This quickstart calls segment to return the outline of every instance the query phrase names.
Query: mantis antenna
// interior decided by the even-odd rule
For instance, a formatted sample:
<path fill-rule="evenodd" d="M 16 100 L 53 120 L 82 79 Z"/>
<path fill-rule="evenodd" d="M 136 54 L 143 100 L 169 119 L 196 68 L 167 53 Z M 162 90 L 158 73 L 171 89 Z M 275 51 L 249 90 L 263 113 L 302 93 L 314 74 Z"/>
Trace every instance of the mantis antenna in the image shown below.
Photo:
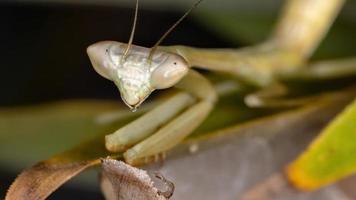
<path fill-rule="evenodd" d="M 151 62 L 153 55 L 159 45 L 177 26 L 178 25 L 188 16 L 191 12 L 192 11 L 202 2 L 202 0 L 198 0 L 183 16 L 168 29 L 162 36 L 154 45 L 151 49 L 150 53 L 148 57 L 148 61 Z"/>
<path fill-rule="evenodd" d="M 136 0 L 136 3 L 135 12 L 133 24 L 130 36 L 129 41 L 127 45 L 127 47 L 124 52 L 123 55 L 122 59 L 125 60 L 132 45 L 135 31 L 136 27 L 137 18 L 138 12 L 138 1 L 140 0 Z"/>

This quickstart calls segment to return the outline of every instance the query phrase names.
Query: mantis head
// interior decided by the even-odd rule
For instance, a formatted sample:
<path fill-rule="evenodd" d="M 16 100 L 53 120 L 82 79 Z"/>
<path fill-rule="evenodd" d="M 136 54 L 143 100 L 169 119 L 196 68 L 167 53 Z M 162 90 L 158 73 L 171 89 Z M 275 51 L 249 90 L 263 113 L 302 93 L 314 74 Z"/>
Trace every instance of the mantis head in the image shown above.
<path fill-rule="evenodd" d="M 173 86 L 181 80 L 185 76 L 189 69 L 188 65 L 184 58 L 176 54 L 161 51 L 157 51 L 149 61 L 148 56 L 151 49 L 134 45 L 132 46 L 129 54 L 124 57 L 124 54 L 127 44 L 113 41 L 103 41 L 90 45 L 87 49 L 88 55 L 94 68 L 101 76 L 114 82 L 120 91 L 121 97 L 127 106 L 134 110 L 155 90 L 168 88 Z"/>
<path fill-rule="evenodd" d="M 124 102 L 134 111 L 155 89 L 163 89 L 171 87 L 177 83 L 187 74 L 189 67 L 184 58 L 176 54 L 157 50 L 158 46 L 175 27 L 203 0 L 199 0 L 169 29 L 168 29 L 152 48 L 148 48 L 132 45 L 137 18 L 138 8 L 138 0 L 136 0 L 136 5 L 134 21 L 130 37 L 128 44 L 112 41 L 105 41 L 96 43 L 87 47 L 87 52 L 94 68 L 100 75 L 114 82 L 117 86 Z"/>

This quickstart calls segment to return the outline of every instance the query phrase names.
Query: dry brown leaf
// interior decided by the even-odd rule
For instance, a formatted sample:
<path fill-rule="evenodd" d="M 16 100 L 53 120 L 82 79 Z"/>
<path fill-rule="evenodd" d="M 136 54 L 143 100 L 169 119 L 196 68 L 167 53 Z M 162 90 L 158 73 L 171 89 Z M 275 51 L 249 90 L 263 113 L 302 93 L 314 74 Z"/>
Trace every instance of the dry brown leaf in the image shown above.
<path fill-rule="evenodd" d="M 155 187 L 154 186 L 152 181 L 147 172 L 131 166 L 124 163 L 124 162 L 111 159 L 102 159 L 102 166 L 103 170 L 101 178 L 101 188 L 107 200 L 167 200 L 167 198 Z"/>
<path fill-rule="evenodd" d="M 338 184 L 339 188 L 351 199 L 356 199 L 356 193 L 355 189 L 356 181 L 356 175 L 354 175 L 352 176 L 340 181 Z"/>
<path fill-rule="evenodd" d="M 90 161 L 85 161 L 77 163 L 58 164 L 47 162 L 46 161 L 38 163 L 32 167 L 22 172 L 11 186 L 9 189 L 5 200 L 29 200 L 33 199 L 40 200 L 45 199 L 60 186 L 68 180 L 81 172 L 89 167 L 94 165 L 98 163 L 98 160 L 92 160 Z"/>
<path fill-rule="evenodd" d="M 89 167 L 100 164 L 99 158 L 106 156 L 107 152 L 103 143 L 98 143 L 96 137 L 92 140 L 84 143 L 73 149 L 53 157 L 45 161 L 41 161 L 30 168 L 23 171 L 16 179 L 10 187 L 7 193 L 5 200 L 41 200 L 45 199 L 58 188 L 67 181 Z"/>

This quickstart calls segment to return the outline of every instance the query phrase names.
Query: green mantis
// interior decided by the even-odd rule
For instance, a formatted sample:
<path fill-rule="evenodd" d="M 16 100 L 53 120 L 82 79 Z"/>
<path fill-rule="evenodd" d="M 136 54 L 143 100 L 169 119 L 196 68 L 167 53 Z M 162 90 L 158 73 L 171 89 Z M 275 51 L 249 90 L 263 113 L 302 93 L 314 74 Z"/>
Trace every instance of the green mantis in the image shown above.
<path fill-rule="evenodd" d="M 87 51 L 93 66 L 98 73 L 116 84 L 126 105 L 135 110 L 154 90 L 175 87 L 182 90 L 164 103 L 113 133 L 105 137 L 106 148 L 112 152 L 124 152 L 124 159 L 131 164 L 139 164 L 155 158 L 176 145 L 200 125 L 209 114 L 218 99 L 218 95 L 213 86 L 204 76 L 192 69 L 192 67 L 200 68 L 236 76 L 238 80 L 258 87 L 261 89 L 246 96 L 245 101 L 249 106 L 264 106 L 270 103 L 272 98 L 284 95 L 286 91 L 279 81 L 285 78 L 306 74 L 310 77 L 319 77 L 321 72 L 324 78 L 344 75 L 356 72 L 355 65 L 350 65 L 354 59 L 332 61 L 331 64 L 339 67 L 332 70 L 319 72 L 312 66 L 307 66 L 306 62 L 328 30 L 343 4 L 345 0 L 331 0 L 327 2 L 320 0 L 292 0 L 288 1 L 280 20 L 270 38 L 264 43 L 254 46 L 241 49 L 205 49 L 183 46 L 176 46 L 158 47 L 161 42 L 201 1 L 200 0 L 181 18 L 174 24 L 152 48 L 141 47 L 132 44 L 137 17 L 138 1 L 136 1 L 135 17 L 131 35 L 128 44 L 111 41 L 99 42 L 88 47 Z M 279 105 L 278 98 L 271 102 Z M 324 65 L 328 66 L 328 62 Z"/>

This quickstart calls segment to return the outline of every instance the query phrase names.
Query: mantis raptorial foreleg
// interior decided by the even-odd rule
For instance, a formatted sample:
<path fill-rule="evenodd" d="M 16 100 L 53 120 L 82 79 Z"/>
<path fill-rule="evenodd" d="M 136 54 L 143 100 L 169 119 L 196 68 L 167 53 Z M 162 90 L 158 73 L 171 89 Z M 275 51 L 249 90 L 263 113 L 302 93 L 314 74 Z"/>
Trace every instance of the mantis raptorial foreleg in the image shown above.
<path fill-rule="evenodd" d="M 120 129 L 113 134 L 106 137 L 106 144 L 108 149 L 112 151 L 122 151 L 133 144 L 138 143 L 124 153 L 125 160 L 131 164 L 135 164 L 143 162 L 149 158 L 166 151 L 174 146 L 184 139 L 188 135 L 207 117 L 213 107 L 217 97 L 215 91 L 210 82 L 197 72 L 190 70 L 188 74 L 175 86 L 188 92 L 191 96 L 186 93 L 179 93 L 160 106 L 144 115 L 140 118 L 125 126 Z M 195 99 L 196 103 L 178 115 L 177 113 L 188 107 Z M 177 115 L 174 119 L 167 123 L 174 115 Z M 160 125 L 163 127 L 159 129 Z"/>
<path fill-rule="evenodd" d="M 189 94 L 184 92 L 179 92 L 171 97 L 160 105 L 159 105 L 143 115 L 136 120 L 119 129 L 115 132 L 105 137 L 106 143 L 106 148 L 113 152 L 117 152 L 124 151 L 135 144 L 147 137 L 165 124 L 175 116 L 190 105 L 195 102 L 195 98 Z"/>

